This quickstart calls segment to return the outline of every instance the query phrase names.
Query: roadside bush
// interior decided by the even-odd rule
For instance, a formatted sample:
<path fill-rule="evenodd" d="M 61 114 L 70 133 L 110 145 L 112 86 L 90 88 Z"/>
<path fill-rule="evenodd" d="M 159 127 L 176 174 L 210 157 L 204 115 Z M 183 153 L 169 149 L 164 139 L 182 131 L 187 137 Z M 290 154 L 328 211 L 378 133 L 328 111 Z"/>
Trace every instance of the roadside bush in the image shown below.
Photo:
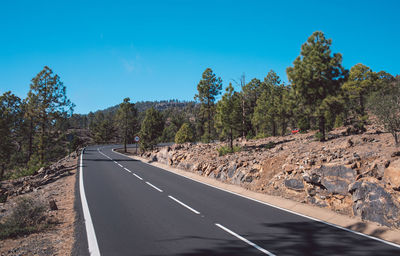
<path fill-rule="evenodd" d="M 219 156 L 223 156 L 230 153 L 233 153 L 241 151 L 241 147 L 237 146 L 233 146 L 233 149 L 232 149 L 228 146 L 223 146 L 217 149 L 217 150 L 219 154 Z"/>
<path fill-rule="evenodd" d="M 323 141 L 325 139 L 322 133 L 320 132 L 316 132 L 314 136 L 315 140 L 318 141 Z"/>
<path fill-rule="evenodd" d="M 16 205 L 11 214 L 5 218 L 4 222 L 0 222 L 0 239 L 2 239 L 24 235 L 32 233 L 37 232 L 44 229 L 50 225 L 46 218 L 45 211 L 46 208 L 44 204 L 29 197 L 19 198 Z"/>
<path fill-rule="evenodd" d="M 268 142 L 265 146 L 266 149 L 271 149 L 275 147 L 276 143 L 271 141 L 272 142 Z"/>
<path fill-rule="evenodd" d="M 269 137 L 271 135 L 269 135 L 265 133 L 259 133 L 253 138 L 256 139 L 260 139 Z"/>

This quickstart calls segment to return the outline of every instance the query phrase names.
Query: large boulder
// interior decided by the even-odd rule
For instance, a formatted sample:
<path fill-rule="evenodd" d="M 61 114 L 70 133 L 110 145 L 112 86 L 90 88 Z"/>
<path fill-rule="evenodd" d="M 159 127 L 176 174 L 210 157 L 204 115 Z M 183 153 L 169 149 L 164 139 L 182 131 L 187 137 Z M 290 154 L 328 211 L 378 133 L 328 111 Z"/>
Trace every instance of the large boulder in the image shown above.
<path fill-rule="evenodd" d="M 298 191 L 302 191 L 304 190 L 304 186 L 303 181 L 302 181 L 298 179 L 287 179 L 289 180 L 285 180 L 284 183 L 285 187 L 286 187 L 293 190 Z"/>
<path fill-rule="evenodd" d="M 399 206 L 393 198 L 391 194 L 387 191 L 380 185 L 376 183 L 371 180 L 361 180 L 354 183 L 349 186 L 349 191 L 352 195 L 353 205 L 353 211 L 354 215 L 361 216 L 362 219 L 377 222 L 383 225 L 390 226 L 400 227 L 400 221 Z"/>
<path fill-rule="evenodd" d="M 393 188 L 400 188 L 400 159 L 397 160 L 392 162 L 391 162 L 389 166 L 385 169 L 384 174 L 384 178 L 386 182 L 390 184 Z"/>
<path fill-rule="evenodd" d="M 319 186 L 324 187 L 329 193 L 336 194 L 346 195 L 348 192 L 348 186 L 355 181 L 356 176 L 356 172 L 354 170 L 341 165 L 335 166 L 323 166 L 319 168 L 311 170 L 311 173 L 303 175 L 303 179 L 307 182 Z"/>

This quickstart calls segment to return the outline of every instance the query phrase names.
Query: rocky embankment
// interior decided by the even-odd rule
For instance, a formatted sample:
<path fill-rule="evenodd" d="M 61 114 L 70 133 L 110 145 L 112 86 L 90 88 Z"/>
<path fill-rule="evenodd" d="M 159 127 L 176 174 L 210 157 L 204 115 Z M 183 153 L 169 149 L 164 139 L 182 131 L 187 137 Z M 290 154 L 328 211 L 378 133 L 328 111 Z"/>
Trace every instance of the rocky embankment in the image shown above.
<path fill-rule="evenodd" d="M 291 135 L 283 137 L 272 137 L 259 140 L 239 141 L 235 143 L 243 148 L 240 152 L 219 157 L 217 149 L 223 145 L 222 143 L 202 144 L 185 144 L 162 148 L 142 154 L 142 157 L 204 176 L 208 176 L 227 183 L 237 184 L 251 190 L 284 197 L 301 202 L 328 208 L 334 211 L 353 216 L 359 216 L 365 220 L 373 221 L 386 226 L 400 228 L 400 148 L 395 147 L 391 135 L 369 127 L 365 134 L 345 136 L 345 130 L 338 129 L 330 133 L 328 142 L 316 142 L 312 133 Z"/>

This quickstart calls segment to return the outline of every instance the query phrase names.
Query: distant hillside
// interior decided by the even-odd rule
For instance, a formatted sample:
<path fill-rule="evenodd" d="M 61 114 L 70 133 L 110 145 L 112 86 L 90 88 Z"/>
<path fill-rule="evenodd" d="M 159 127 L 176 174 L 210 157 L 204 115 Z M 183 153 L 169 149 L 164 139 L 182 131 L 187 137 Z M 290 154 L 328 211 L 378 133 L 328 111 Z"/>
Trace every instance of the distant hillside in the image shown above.
<path fill-rule="evenodd" d="M 183 109 L 189 105 L 194 104 L 196 103 L 194 101 L 190 101 L 168 100 L 163 100 L 161 101 L 140 101 L 135 103 L 135 106 L 139 113 L 143 112 L 152 107 L 160 111 L 162 111 L 170 108 L 174 108 Z M 118 110 L 119 106 L 120 105 L 116 105 L 111 107 L 110 107 L 103 110 L 99 110 L 94 113 L 100 112 L 102 112 L 105 114 L 114 113 Z"/>

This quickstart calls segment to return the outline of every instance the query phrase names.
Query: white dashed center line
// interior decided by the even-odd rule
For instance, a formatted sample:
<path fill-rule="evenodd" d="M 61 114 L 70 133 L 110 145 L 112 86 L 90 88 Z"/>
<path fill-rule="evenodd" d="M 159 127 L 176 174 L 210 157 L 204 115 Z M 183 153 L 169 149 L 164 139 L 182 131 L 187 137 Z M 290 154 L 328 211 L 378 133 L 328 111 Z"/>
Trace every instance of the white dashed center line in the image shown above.
<path fill-rule="evenodd" d="M 126 171 L 131 173 L 131 171 L 129 169 L 125 168 L 124 168 Z"/>
<path fill-rule="evenodd" d="M 135 177 L 141 180 L 143 180 L 141 177 L 134 173 L 132 173 Z"/>
<path fill-rule="evenodd" d="M 152 184 L 148 182 L 146 182 L 146 184 L 152 187 L 158 191 L 160 192 L 164 192 L 162 190 Z"/>
<path fill-rule="evenodd" d="M 201 213 L 187 205 L 175 198 L 169 195 L 168 197 L 176 202 L 190 210 L 196 214 L 200 214 Z"/>

